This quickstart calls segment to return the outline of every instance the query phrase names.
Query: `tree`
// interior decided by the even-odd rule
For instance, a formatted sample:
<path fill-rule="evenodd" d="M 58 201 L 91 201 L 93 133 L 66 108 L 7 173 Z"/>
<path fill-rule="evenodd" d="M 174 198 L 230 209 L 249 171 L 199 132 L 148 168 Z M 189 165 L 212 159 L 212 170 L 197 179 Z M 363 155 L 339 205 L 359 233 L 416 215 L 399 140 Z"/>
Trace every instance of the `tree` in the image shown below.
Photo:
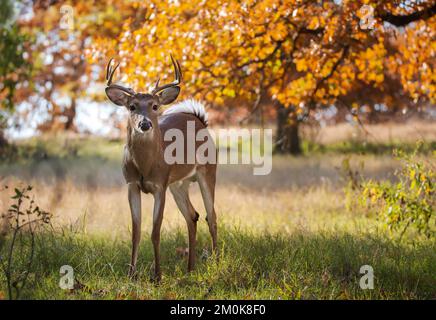
<path fill-rule="evenodd" d="M 23 53 L 23 44 L 26 38 L 20 31 L 14 21 L 14 9 L 12 1 L 2 1 L 0 5 L 0 89 L 0 151 L 6 144 L 6 140 L 3 131 L 6 126 L 6 120 L 7 116 L 14 108 L 14 97 L 17 84 L 26 80 L 30 67 L 29 63 L 25 59 Z"/>
<path fill-rule="evenodd" d="M 36 0 L 31 8 L 32 14 L 30 19 L 26 17 L 19 20 L 20 30 L 35 41 L 27 43 L 27 50 L 33 65 L 32 81 L 22 85 L 15 95 L 17 101 L 26 102 L 28 106 L 21 115 L 22 120 L 38 112 L 44 114 L 44 121 L 38 124 L 39 131 L 76 131 L 75 119 L 77 114 L 76 110 L 79 100 L 88 100 L 98 99 L 88 89 L 91 83 L 95 83 L 95 68 L 85 60 L 85 51 L 88 50 L 94 36 L 99 35 L 109 39 L 117 36 L 121 31 L 122 20 L 133 13 L 130 6 L 125 6 L 114 1 L 81 1 L 69 2 Z"/>
<path fill-rule="evenodd" d="M 181 60 L 184 73 L 185 86 L 182 93 L 206 100 L 218 108 L 226 105 L 251 107 L 253 112 L 266 101 L 271 102 L 277 112 L 277 151 L 300 153 L 299 124 L 319 110 L 333 104 L 357 115 L 363 103 L 373 110 L 381 103 L 390 109 L 415 107 L 426 102 L 434 103 L 434 54 L 435 6 L 432 1 L 368 0 L 351 1 L 255 0 L 219 0 L 182 2 L 97 0 L 91 1 L 78 0 L 71 3 L 74 16 L 74 29 L 64 29 L 60 23 L 63 18 L 62 7 L 66 3 L 59 1 L 34 0 L 31 15 L 19 20 L 19 32 L 28 38 L 23 47 L 33 68 L 30 81 L 20 81 L 12 85 L 14 102 L 27 102 L 29 115 L 42 108 L 47 120 L 39 126 L 41 130 L 74 130 L 77 100 L 102 99 L 104 95 L 96 95 L 88 90 L 91 84 L 103 77 L 104 67 L 110 56 L 120 60 L 125 80 L 143 91 L 159 77 L 168 78 L 168 55 L 170 51 Z"/>
<path fill-rule="evenodd" d="M 143 89 L 160 76 L 167 76 L 168 53 L 172 53 L 183 61 L 185 85 L 184 92 L 206 100 L 219 107 L 236 99 L 250 102 L 259 101 L 259 94 L 273 101 L 278 111 L 278 132 L 277 141 L 278 151 L 296 153 L 301 152 L 298 133 L 298 123 L 319 109 L 334 104 L 356 109 L 362 98 L 371 106 L 382 103 L 392 108 L 400 95 L 403 100 L 435 102 L 434 77 L 434 54 L 435 6 L 432 1 L 373 1 L 369 0 L 351 1 L 347 0 L 339 1 L 256 0 L 206 1 L 195 0 L 188 2 L 133 1 L 133 5 L 144 12 L 142 20 L 126 19 L 117 40 L 98 37 L 94 43 L 93 61 L 113 56 L 121 60 L 124 73 L 137 89 Z M 369 93 L 369 98 L 354 95 L 362 91 Z M 407 27 L 404 31 L 396 32 L 397 27 Z"/>

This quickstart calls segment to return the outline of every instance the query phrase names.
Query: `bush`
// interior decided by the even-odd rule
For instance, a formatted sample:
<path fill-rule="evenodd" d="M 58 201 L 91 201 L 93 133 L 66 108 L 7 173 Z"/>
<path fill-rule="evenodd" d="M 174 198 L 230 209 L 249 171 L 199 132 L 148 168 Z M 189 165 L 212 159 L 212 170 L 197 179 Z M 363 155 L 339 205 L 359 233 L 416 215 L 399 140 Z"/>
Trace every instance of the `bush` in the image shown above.
<path fill-rule="evenodd" d="M 347 191 L 348 207 L 356 205 L 372 212 L 376 211 L 377 215 L 383 220 L 390 230 L 400 232 L 400 239 L 410 227 L 420 233 L 430 238 L 435 236 L 435 231 L 433 226 L 436 208 L 435 185 L 435 175 L 434 164 L 420 160 L 417 156 L 419 145 L 412 154 L 406 154 L 401 151 L 395 151 L 394 156 L 398 158 L 401 162 L 401 169 L 396 171 L 394 181 L 387 180 L 383 181 L 367 180 L 360 177 L 359 183 L 356 182 L 356 175 L 354 175 L 352 180 L 347 187 Z"/>
<path fill-rule="evenodd" d="M 29 185 L 14 189 L 14 194 L 11 198 L 14 202 L 5 213 L 1 213 L 0 226 L 0 270 L 2 271 L 7 287 L 9 299 L 18 299 L 23 288 L 26 286 L 27 280 L 32 269 L 36 245 L 35 240 L 36 231 L 42 226 L 50 223 L 51 214 L 41 209 L 30 194 L 32 187 Z M 7 185 L 4 190 L 8 189 Z"/>

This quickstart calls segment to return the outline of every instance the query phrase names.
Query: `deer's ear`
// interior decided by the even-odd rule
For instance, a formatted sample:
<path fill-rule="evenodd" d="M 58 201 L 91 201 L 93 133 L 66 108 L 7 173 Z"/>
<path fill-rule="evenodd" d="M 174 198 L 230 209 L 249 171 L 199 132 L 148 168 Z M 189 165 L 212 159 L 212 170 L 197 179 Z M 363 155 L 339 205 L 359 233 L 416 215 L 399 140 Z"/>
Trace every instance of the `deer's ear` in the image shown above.
<path fill-rule="evenodd" d="M 128 102 L 130 95 L 124 91 L 118 88 L 112 87 L 107 87 L 105 90 L 106 94 L 110 101 L 119 106 L 126 106 Z"/>
<path fill-rule="evenodd" d="M 171 103 L 175 101 L 177 98 L 180 92 L 180 87 L 176 86 L 172 87 L 170 87 L 163 90 L 162 91 L 158 96 L 159 96 L 159 100 L 162 105 L 166 105 Z"/>

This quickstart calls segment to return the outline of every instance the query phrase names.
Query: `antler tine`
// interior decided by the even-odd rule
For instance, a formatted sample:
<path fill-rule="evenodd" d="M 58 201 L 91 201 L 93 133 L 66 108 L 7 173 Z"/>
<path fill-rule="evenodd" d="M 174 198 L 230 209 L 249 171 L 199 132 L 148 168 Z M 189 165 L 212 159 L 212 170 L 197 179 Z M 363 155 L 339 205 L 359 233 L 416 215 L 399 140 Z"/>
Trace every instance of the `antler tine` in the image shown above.
<path fill-rule="evenodd" d="M 171 53 L 170 56 L 174 67 L 175 73 L 175 79 L 180 83 L 182 79 L 182 74 L 180 65 L 178 60 L 174 59 Z"/>
<path fill-rule="evenodd" d="M 183 77 L 180 65 L 178 60 L 176 60 L 177 65 L 178 67 L 179 77 L 179 81 L 181 82 L 183 78 Z"/>
<path fill-rule="evenodd" d="M 109 76 L 110 73 L 112 68 L 111 69 L 111 64 L 113 60 L 113 58 L 111 58 L 108 63 L 106 67 L 106 80 L 108 80 Z"/>
<path fill-rule="evenodd" d="M 120 63 L 116 63 L 118 64 L 113 68 L 112 68 L 111 64 L 113 60 L 113 58 L 111 58 L 108 64 L 107 69 L 106 79 L 107 81 L 107 86 L 111 85 L 113 77 L 114 74 L 117 68 L 119 67 Z"/>
<path fill-rule="evenodd" d="M 178 81 L 179 79 L 179 74 L 178 65 L 175 61 L 175 60 L 171 53 L 170 56 L 174 69 L 174 73 L 175 81 Z"/>
<path fill-rule="evenodd" d="M 155 94 L 167 88 L 180 85 L 182 77 L 180 65 L 178 61 L 173 58 L 172 54 L 170 54 L 170 55 L 174 69 L 174 72 L 175 80 L 171 83 L 160 86 L 159 85 L 159 78 L 158 81 L 157 81 L 154 89 L 151 94 Z"/>
<path fill-rule="evenodd" d="M 155 84 L 155 88 L 157 88 L 159 84 L 160 80 L 160 77 L 159 77 Z"/>

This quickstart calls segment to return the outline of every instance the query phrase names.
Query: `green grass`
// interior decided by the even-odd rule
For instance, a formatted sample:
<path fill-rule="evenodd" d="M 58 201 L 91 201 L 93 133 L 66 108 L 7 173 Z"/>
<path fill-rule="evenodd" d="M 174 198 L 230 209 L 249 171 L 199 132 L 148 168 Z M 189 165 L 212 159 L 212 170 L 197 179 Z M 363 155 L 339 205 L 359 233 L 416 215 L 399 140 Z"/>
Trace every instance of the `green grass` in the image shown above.
<path fill-rule="evenodd" d="M 125 141 L 117 139 L 111 140 L 98 137 L 71 138 L 61 134 L 60 135 L 48 136 L 50 135 L 35 137 L 20 141 L 14 144 L 8 145 L 0 155 L 0 159 L 7 163 L 15 163 L 13 162 L 26 163 L 50 160 L 81 159 L 94 159 L 117 160 L 120 158 L 119 149 Z"/>
<path fill-rule="evenodd" d="M 21 298 L 44 299 L 431 299 L 436 297 L 435 275 L 436 267 L 435 243 L 430 241 L 413 246 L 396 244 L 380 235 L 363 234 L 359 236 L 341 232 L 298 233 L 287 235 L 277 233 L 257 235 L 246 231 L 222 227 L 220 231 L 219 257 L 199 258 L 196 271 L 186 274 L 186 260 L 177 254 L 175 248 L 185 246 L 185 230 L 163 235 L 162 254 L 163 279 L 159 285 L 151 281 L 153 253 L 151 243 L 147 237 L 141 244 L 139 260 L 139 278 L 135 281 L 129 279 L 126 275 L 130 251 L 130 240 L 69 232 L 46 233 L 39 235 L 35 263 L 27 289 Z M 63 265 L 71 265 L 74 269 L 75 277 L 83 286 L 74 290 L 63 290 L 59 288 L 59 268 Z M 362 290 L 359 286 L 359 268 L 366 263 L 374 268 L 375 290 Z M 198 256 L 209 246 L 209 236 L 202 230 L 199 235 Z M 19 257 L 15 263 L 23 263 Z"/>
<path fill-rule="evenodd" d="M 9 146 L 0 153 L 0 160 L 6 163 L 21 163 L 21 164 L 51 160 L 53 161 L 78 160 L 100 160 L 119 161 L 121 157 L 120 150 L 125 143 L 124 139 L 116 139 L 110 140 L 98 137 L 70 138 L 62 134 L 55 136 L 44 136 L 31 138 Z M 306 139 L 302 139 L 302 150 L 304 155 L 323 155 L 327 154 L 334 155 L 356 154 L 363 155 L 392 155 L 393 150 L 397 149 L 401 149 L 405 152 L 413 152 L 416 148 L 416 142 L 382 142 L 376 143 L 357 140 L 348 140 L 326 144 L 312 142 Z M 436 141 L 428 141 L 422 143 L 421 147 L 417 150 L 419 154 L 430 155 L 436 150 Z M 239 140 L 238 146 L 241 150 L 250 150 L 246 145 L 244 149 Z M 236 148 L 235 145 L 230 148 Z"/>
<path fill-rule="evenodd" d="M 375 143 L 360 141 L 355 141 L 351 140 L 332 143 L 325 145 L 304 140 L 302 144 L 303 153 L 308 154 L 318 153 L 323 154 L 358 154 L 363 155 L 367 154 L 374 155 L 392 155 L 393 151 L 397 149 L 400 149 L 407 153 L 410 153 L 416 150 L 416 143 L 393 142 L 383 143 Z M 431 155 L 436 149 L 436 142 L 424 142 L 418 151 L 418 154 Z"/>

